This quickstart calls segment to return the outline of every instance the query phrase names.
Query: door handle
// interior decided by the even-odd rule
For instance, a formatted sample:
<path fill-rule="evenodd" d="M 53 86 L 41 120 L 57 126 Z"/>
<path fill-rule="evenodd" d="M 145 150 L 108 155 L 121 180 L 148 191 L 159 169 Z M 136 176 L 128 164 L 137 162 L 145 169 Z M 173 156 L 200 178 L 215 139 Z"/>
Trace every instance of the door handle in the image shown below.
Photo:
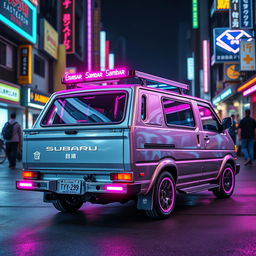
<path fill-rule="evenodd" d="M 69 135 L 73 135 L 79 133 L 75 130 L 65 130 L 65 134 Z"/>
<path fill-rule="evenodd" d="M 210 139 L 209 136 L 205 136 L 204 140 L 207 141 L 211 140 Z"/>

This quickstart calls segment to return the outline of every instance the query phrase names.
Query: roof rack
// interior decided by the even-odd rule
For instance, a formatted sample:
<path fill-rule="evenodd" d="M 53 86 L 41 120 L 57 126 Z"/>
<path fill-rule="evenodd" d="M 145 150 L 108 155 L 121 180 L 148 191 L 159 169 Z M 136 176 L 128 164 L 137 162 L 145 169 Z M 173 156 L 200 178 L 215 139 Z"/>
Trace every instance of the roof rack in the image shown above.
<path fill-rule="evenodd" d="M 67 89 L 83 87 L 83 84 L 97 84 L 118 82 L 122 79 L 135 78 L 139 79 L 142 86 L 147 86 L 147 81 L 151 81 L 164 84 L 173 86 L 179 89 L 181 94 L 184 90 L 189 90 L 189 85 L 181 83 L 171 80 L 156 76 L 135 70 L 129 70 L 125 68 L 118 68 L 114 69 L 108 69 L 104 71 L 89 72 L 89 71 L 82 73 L 65 73 L 61 83 L 65 84 Z"/>

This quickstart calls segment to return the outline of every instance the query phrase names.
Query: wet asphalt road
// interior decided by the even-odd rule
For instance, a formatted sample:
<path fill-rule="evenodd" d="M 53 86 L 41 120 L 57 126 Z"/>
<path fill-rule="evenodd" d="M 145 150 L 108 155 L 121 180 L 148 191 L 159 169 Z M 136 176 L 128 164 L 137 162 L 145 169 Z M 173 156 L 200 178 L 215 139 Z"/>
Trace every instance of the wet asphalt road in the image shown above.
<path fill-rule="evenodd" d="M 15 191 L 15 180 L 20 177 L 20 170 L 10 170 L 4 165 L 0 165 L 0 256 L 20 256 L 63 255 L 114 256 L 173 255 L 178 256 L 193 255 L 236 256 L 245 255 L 252 256 L 256 255 L 256 162 L 254 167 L 242 167 L 241 171 L 237 178 L 236 188 L 232 199 L 216 200 L 210 191 L 187 196 L 179 195 L 174 215 L 167 220 L 154 221 L 147 219 L 142 211 L 137 211 L 133 203 L 124 204 L 94 205 L 88 203 L 76 214 L 68 214 L 58 213 L 53 206 L 42 202 L 42 194 L 37 192 Z"/>

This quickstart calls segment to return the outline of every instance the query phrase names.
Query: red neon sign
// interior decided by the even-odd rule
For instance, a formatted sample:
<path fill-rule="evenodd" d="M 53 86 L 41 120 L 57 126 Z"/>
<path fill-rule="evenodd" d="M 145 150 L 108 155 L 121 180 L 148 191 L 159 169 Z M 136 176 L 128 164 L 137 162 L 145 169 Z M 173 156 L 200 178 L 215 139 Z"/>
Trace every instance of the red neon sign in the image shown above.
<path fill-rule="evenodd" d="M 65 45 L 67 55 L 68 54 L 73 54 L 75 51 L 75 4 L 75 0 L 62 0 L 62 5 L 61 3 L 62 9 L 61 29 L 61 36 L 62 34 L 61 40 L 64 45 Z"/>

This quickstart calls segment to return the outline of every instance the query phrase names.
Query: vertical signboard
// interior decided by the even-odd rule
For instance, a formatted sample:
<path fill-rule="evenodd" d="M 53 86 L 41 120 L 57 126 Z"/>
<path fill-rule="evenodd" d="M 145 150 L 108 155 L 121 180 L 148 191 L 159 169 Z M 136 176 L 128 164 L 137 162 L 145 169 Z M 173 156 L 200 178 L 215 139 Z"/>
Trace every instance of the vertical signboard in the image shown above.
<path fill-rule="evenodd" d="M 240 28 L 245 29 L 252 29 L 253 27 L 253 22 L 252 5 L 252 0 L 240 0 Z"/>
<path fill-rule="evenodd" d="M 192 0 L 192 28 L 194 29 L 198 29 L 199 25 L 198 18 L 198 0 Z"/>
<path fill-rule="evenodd" d="M 194 58 L 192 57 L 188 57 L 187 60 L 187 80 L 191 80 L 190 81 L 194 80 Z"/>
<path fill-rule="evenodd" d="M 30 45 L 21 45 L 18 50 L 19 52 L 19 62 L 18 79 L 18 83 L 21 84 L 31 84 L 32 82 L 32 46 Z"/>
<path fill-rule="evenodd" d="M 229 13 L 230 27 L 232 29 L 239 29 L 240 25 L 239 12 L 239 0 L 230 0 L 230 9 Z"/>
<path fill-rule="evenodd" d="M 255 62 L 255 40 L 248 41 L 243 39 L 240 42 L 240 70 L 243 71 L 254 71 L 256 63 Z"/>
<path fill-rule="evenodd" d="M 42 19 L 41 22 L 43 30 L 43 34 L 44 36 L 40 38 L 43 40 L 42 46 L 43 44 L 43 47 L 42 48 L 51 56 L 55 59 L 58 59 L 58 32 L 44 19 Z"/>
<path fill-rule="evenodd" d="M 61 41 L 65 46 L 67 55 L 68 54 L 73 54 L 75 51 L 75 0 L 61 0 L 62 13 L 61 14 Z"/>

